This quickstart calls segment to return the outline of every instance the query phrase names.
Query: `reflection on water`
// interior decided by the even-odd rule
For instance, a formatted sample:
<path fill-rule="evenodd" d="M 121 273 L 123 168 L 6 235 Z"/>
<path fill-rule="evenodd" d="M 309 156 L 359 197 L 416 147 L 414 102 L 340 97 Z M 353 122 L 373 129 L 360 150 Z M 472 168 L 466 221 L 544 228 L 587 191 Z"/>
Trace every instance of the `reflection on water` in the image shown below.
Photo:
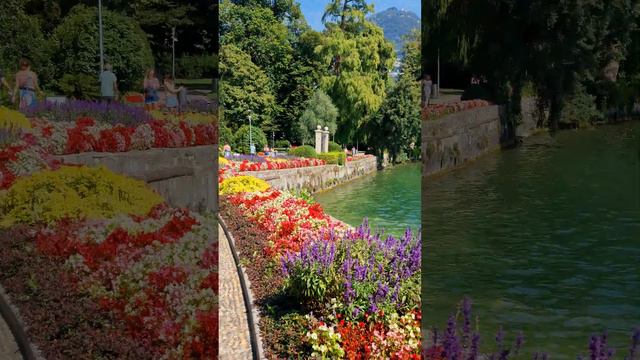
<path fill-rule="evenodd" d="M 577 132 L 564 132 L 553 138 L 545 135 L 530 139 L 519 149 L 489 155 L 465 167 L 435 178 L 428 178 L 423 193 L 424 210 L 423 275 L 423 310 L 426 321 L 434 325 L 444 326 L 457 301 L 466 295 L 472 298 L 485 344 L 490 344 L 500 324 L 515 337 L 516 330 L 525 330 L 529 350 L 547 350 L 555 359 L 574 358 L 579 352 L 586 352 L 589 334 L 607 328 L 615 344 L 627 343 L 631 329 L 640 325 L 640 124 L 635 123 Z"/>

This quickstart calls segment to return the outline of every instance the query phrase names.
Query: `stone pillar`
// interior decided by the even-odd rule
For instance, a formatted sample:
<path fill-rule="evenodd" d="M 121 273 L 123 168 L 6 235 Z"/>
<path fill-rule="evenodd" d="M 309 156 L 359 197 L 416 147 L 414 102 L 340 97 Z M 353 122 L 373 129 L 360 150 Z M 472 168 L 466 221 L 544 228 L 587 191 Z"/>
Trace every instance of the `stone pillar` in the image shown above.
<path fill-rule="evenodd" d="M 324 128 L 323 135 L 323 140 L 322 142 L 323 146 L 322 150 L 323 153 L 327 153 L 329 150 L 328 151 L 329 145 L 329 135 L 330 133 L 328 127 L 325 126 Z"/>
<path fill-rule="evenodd" d="M 322 149 L 323 133 L 321 125 L 317 125 L 317 129 L 315 131 L 315 149 L 318 154 L 322 153 Z"/>

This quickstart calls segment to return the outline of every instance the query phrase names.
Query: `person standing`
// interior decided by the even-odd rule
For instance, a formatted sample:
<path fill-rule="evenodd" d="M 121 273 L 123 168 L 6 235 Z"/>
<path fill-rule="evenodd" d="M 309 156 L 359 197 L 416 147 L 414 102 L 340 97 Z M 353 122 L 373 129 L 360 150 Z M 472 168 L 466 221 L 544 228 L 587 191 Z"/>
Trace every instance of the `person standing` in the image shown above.
<path fill-rule="evenodd" d="M 171 75 L 167 74 L 164 78 L 165 98 L 165 104 L 168 109 L 174 110 L 179 106 L 178 98 L 178 94 L 183 90 L 182 86 L 176 88 L 174 80 Z"/>
<path fill-rule="evenodd" d="M 116 75 L 112 71 L 112 65 L 108 62 L 105 66 L 104 71 L 100 74 L 101 96 L 102 100 L 108 103 L 110 103 L 118 99 L 118 94 L 119 92 L 117 84 L 117 79 Z"/>
<path fill-rule="evenodd" d="M 155 74 L 155 70 L 151 69 L 148 70 L 144 80 L 143 85 L 145 96 L 145 105 L 147 109 L 155 109 L 159 100 L 158 91 L 160 87 L 160 83 Z"/>
<path fill-rule="evenodd" d="M 432 89 L 433 84 L 431 78 L 429 74 L 425 74 L 422 81 L 422 106 L 423 108 L 428 106 L 430 100 Z"/>
<path fill-rule="evenodd" d="M 36 106 L 37 102 L 36 93 L 42 92 L 39 87 L 37 74 L 31 70 L 30 62 L 25 58 L 20 59 L 20 70 L 16 73 L 15 80 L 15 87 L 12 96 L 12 101 L 15 103 L 19 98 L 19 109 L 25 109 Z"/>
<path fill-rule="evenodd" d="M 223 147 L 224 156 L 225 158 L 229 158 L 231 155 L 231 148 L 229 144 L 225 144 Z"/>

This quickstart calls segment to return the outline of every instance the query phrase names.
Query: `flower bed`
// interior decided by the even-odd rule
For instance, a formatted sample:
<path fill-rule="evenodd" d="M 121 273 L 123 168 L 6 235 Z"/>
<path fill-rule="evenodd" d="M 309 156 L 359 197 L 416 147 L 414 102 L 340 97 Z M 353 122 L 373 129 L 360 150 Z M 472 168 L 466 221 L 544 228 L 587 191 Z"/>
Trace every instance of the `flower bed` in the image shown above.
<path fill-rule="evenodd" d="M 431 120 L 435 119 L 454 113 L 468 110 L 476 108 L 489 106 L 493 104 L 485 100 L 465 100 L 450 103 L 442 104 L 432 104 L 427 107 L 423 108 L 423 112 L 422 114 L 423 120 Z"/>
<path fill-rule="evenodd" d="M 373 233 L 366 223 L 355 230 L 327 215 L 317 203 L 288 192 L 269 189 L 262 192 L 243 192 L 221 197 L 221 212 L 235 237 L 240 254 L 246 264 L 256 302 L 262 307 L 261 328 L 268 358 L 418 359 L 420 352 L 420 239 L 408 232 L 400 239 Z"/>
<path fill-rule="evenodd" d="M 230 177 L 237 176 L 239 172 L 245 172 L 289 169 L 327 165 L 324 160 L 307 158 L 276 158 L 272 159 L 267 157 L 254 156 L 251 160 L 247 159 L 240 161 L 235 161 L 227 159 L 219 162 L 220 166 L 218 171 L 219 177 L 219 182 L 221 182 L 225 179 Z"/>
<path fill-rule="evenodd" d="M 346 157 L 347 162 L 356 161 L 375 157 L 375 155 L 367 154 L 356 154 L 358 155 L 351 156 L 347 156 L 347 159 Z"/>
<path fill-rule="evenodd" d="M 0 147 L 0 210 L 9 216 L 2 218 L 2 235 L 17 233 L 22 236 L 9 236 L 1 245 L 9 245 L 11 250 L 0 253 L 0 281 L 5 284 L 24 316 L 32 339 L 50 359 L 66 358 L 83 359 L 107 358 L 142 359 L 218 359 L 217 252 L 215 219 L 168 207 L 160 197 L 144 183 L 115 174 L 104 168 L 91 168 L 54 161 L 52 155 L 97 151 L 124 151 L 157 147 L 176 147 L 210 144 L 217 142 L 215 123 L 201 124 L 174 123 L 154 120 L 132 127 L 97 122 L 90 118 L 80 118 L 72 122 L 53 122 L 43 119 L 32 119 L 29 127 L 22 125 L 12 142 Z"/>

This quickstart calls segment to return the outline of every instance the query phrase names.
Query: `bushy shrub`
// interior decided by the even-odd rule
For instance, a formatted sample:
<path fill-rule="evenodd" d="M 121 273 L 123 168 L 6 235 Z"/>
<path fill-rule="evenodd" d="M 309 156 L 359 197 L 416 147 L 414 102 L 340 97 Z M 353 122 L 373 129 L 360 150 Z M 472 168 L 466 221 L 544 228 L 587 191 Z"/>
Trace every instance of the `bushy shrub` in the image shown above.
<path fill-rule="evenodd" d="M 205 54 L 203 55 L 185 55 L 177 59 L 176 60 L 176 75 L 178 78 L 189 79 L 211 78 L 214 74 L 215 68 L 217 65 L 217 57 L 212 54 Z"/>
<path fill-rule="evenodd" d="M 284 139 L 286 140 L 276 140 L 275 143 L 275 147 L 278 148 L 289 148 L 291 145 L 289 141 L 289 140 Z"/>
<path fill-rule="evenodd" d="M 0 211 L 5 214 L 0 226 L 7 227 L 17 223 L 33 224 L 38 223 L 51 223 L 64 218 L 72 218 L 101 219 L 110 218 L 118 214 L 145 215 L 155 206 L 163 202 L 163 198 L 147 187 L 143 181 L 134 180 L 112 172 L 104 167 L 91 168 L 87 167 L 66 166 L 56 170 L 49 170 L 38 172 L 31 176 L 18 179 L 6 193 L 0 196 Z"/>
<path fill-rule="evenodd" d="M 330 141 L 328 145 L 328 151 L 330 152 L 334 152 L 343 151 L 342 146 L 333 141 Z"/>
<path fill-rule="evenodd" d="M 100 95 L 98 81 L 95 76 L 84 74 L 64 74 L 57 82 L 57 86 L 62 93 L 69 98 L 82 99 L 97 99 Z"/>
<path fill-rule="evenodd" d="M 289 154 L 294 156 L 308 158 L 316 158 L 319 156 L 318 155 L 313 147 L 308 145 L 304 145 L 289 150 Z"/>
<path fill-rule="evenodd" d="M 251 140 L 249 134 L 249 125 L 244 125 L 239 128 L 234 137 L 234 148 L 237 152 L 246 154 L 250 153 L 250 139 L 254 145 L 257 152 L 262 151 L 263 147 L 267 144 L 267 140 L 266 136 L 262 130 L 258 127 L 254 126 L 251 127 Z"/>
<path fill-rule="evenodd" d="M 602 113 L 596 109 L 595 96 L 590 95 L 580 83 L 576 88 L 574 93 L 565 103 L 560 121 L 566 127 L 576 127 L 581 128 L 590 126 L 592 122 L 602 118 Z"/>
<path fill-rule="evenodd" d="M 230 144 L 228 145 L 234 144 L 234 138 L 232 133 L 230 129 L 226 126 L 222 124 L 219 124 L 219 142 L 217 142 L 221 145 Z"/>
<path fill-rule="evenodd" d="M 57 65 L 55 77 L 59 80 L 63 78 L 64 74 L 84 74 L 92 77 L 92 83 L 96 82 L 100 70 L 99 55 L 97 8 L 77 4 L 53 32 L 51 39 L 51 59 Z M 141 87 L 146 70 L 153 66 L 153 59 L 148 39 L 146 35 L 135 20 L 104 9 L 103 13 L 104 33 L 104 52 L 106 60 L 110 62 L 119 81 L 120 90 L 124 91 Z"/>
<path fill-rule="evenodd" d="M 338 152 L 332 152 L 319 154 L 318 157 L 319 159 L 323 160 L 328 164 L 333 164 L 344 165 L 346 162 L 346 155 L 345 153 L 341 151 L 336 151 Z"/>
<path fill-rule="evenodd" d="M 20 1 L 10 0 L 3 0 L 0 9 L 0 69 L 4 70 L 6 75 L 11 76 L 18 68 L 18 63 L 21 57 L 29 58 L 32 63 L 32 70 L 38 74 L 39 81 L 41 85 L 46 85 L 52 74 L 53 69 L 47 49 L 47 41 L 46 41 L 37 18 L 25 14 Z"/>
<path fill-rule="evenodd" d="M 31 128 L 31 124 L 24 114 L 20 112 L 10 109 L 6 107 L 0 106 L 0 129 L 14 130 Z"/>
<path fill-rule="evenodd" d="M 268 190 L 270 186 L 267 182 L 261 179 L 251 176 L 236 176 L 224 180 L 220 185 L 220 189 L 219 191 L 221 195 L 225 195 L 246 192 L 262 192 Z"/>

